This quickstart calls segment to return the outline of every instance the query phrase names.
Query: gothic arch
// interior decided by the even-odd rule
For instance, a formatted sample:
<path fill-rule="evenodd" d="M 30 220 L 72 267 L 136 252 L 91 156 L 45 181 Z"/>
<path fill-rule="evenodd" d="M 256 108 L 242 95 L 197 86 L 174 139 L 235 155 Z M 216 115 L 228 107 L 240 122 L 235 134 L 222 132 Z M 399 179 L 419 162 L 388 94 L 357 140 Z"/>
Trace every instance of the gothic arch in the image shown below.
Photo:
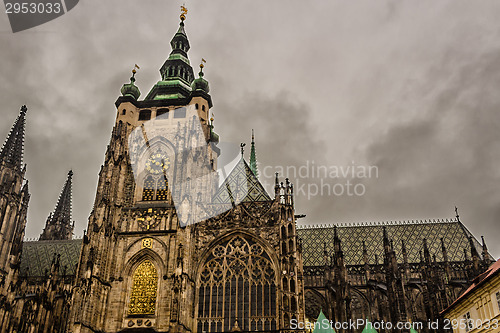
<path fill-rule="evenodd" d="M 126 253 L 128 253 L 133 247 L 135 245 L 141 242 L 146 238 L 150 238 L 154 241 L 159 243 L 165 251 L 167 253 L 168 253 L 168 249 L 166 244 L 159 238 L 152 236 L 146 236 L 148 237 L 143 237 L 135 240 L 130 244 L 126 247 Z M 164 261 L 162 259 L 156 252 L 146 248 L 141 250 L 146 250 L 146 253 L 150 255 L 155 256 L 154 260 L 161 262 L 162 266 L 162 267 L 166 267 L 163 264 Z M 130 263 L 132 259 L 136 257 L 137 256 L 142 256 L 144 252 L 141 251 L 137 253 L 128 261 Z"/>
<path fill-rule="evenodd" d="M 144 248 L 132 256 L 126 263 L 123 270 L 126 276 L 131 276 L 136 268 L 141 262 L 145 260 L 149 260 L 154 263 L 157 268 L 159 274 L 166 271 L 165 267 L 165 263 L 163 259 L 154 251 L 148 248 Z M 128 252 L 133 244 L 143 240 L 141 239 L 130 245 L 126 252 Z M 161 245 L 165 246 L 164 244 Z"/>
<path fill-rule="evenodd" d="M 274 269 L 277 271 L 279 270 L 279 260 L 275 251 L 275 248 L 258 236 L 251 232 L 246 229 L 238 227 L 231 231 L 225 234 L 218 238 L 211 241 L 206 248 L 207 249 L 201 253 L 200 260 L 196 263 L 195 270 L 198 277 L 201 271 L 202 265 L 215 247 L 221 243 L 226 241 L 236 236 L 240 236 L 245 237 L 251 239 L 257 243 L 264 248 L 264 249 L 270 257 Z"/>
<path fill-rule="evenodd" d="M 327 303 L 325 297 L 321 293 L 316 290 L 312 289 L 306 289 L 304 299 L 305 297 L 305 315 L 308 320 L 314 322 L 319 317 L 320 310 L 323 310 L 328 317 L 328 310 Z"/>
<path fill-rule="evenodd" d="M 367 297 L 362 291 L 355 287 L 351 287 L 351 310 L 355 318 L 371 318 L 371 305 Z"/>
<path fill-rule="evenodd" d="M 278 296 L 277 292 L 279 283 L 277 271 L 269 251 L 257 238 L 243 233 L 232 233 L 216 241 L 205 253 L 200 263 L 196 279 L 195 314 L 198 332 L 215 332 L 230 331 L 237 328 L 245 331 L 266 330 L 276 330 L 278 325 Z"/>
<path fill-rule="evenodd" d="M 135 160 L 137 164 L 136 185 L 135 197 L 140 201 L 166 201 L 170 200 L 170 195 L 168 195 L 171 184 L 168 182 L 173 180 L 172 179 L 175 172 L 175 165 L 176 155 L 175 148 L 171 142 L 164 137 L 158 135 L 152 138 L 149 138 L 149 148 L 144 144 L 138 152 L 137 151 L 138 156 Z M 164 155 L 168 158 L 170 166 L 165 173 L 155 173 L 153 174 L 147 170 L 147 164 L 149 159 L 157 153 Z M 145 132 L 148 133 L 147 127 Z"/>

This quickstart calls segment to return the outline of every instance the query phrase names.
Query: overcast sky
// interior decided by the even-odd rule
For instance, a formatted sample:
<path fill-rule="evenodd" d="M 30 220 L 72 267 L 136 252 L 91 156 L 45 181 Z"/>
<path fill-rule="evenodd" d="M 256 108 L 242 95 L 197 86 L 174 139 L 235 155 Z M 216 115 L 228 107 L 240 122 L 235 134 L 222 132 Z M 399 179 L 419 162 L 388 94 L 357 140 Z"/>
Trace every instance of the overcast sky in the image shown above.
<path fill-rule="evenodd" d="M 477 238 L 484 234 L 494 257 L 500 256 L 500 139 L 500 2 L 496 1 L 275 1 L 212 1 L 185 1 L 189 11 L 185 27 L 191 44 L 189 56 L 196 73 L 201 57 L 207 60 L 205 70 L 214 103 L 215 128 L 225 142 L 250 142 L 251 128 L 255 129 L 259 166 L 263 182 L 270 182 L 265 176 L 281 166 L 315 165 L 330 168 L 375 166 L 379 177 L 348 179 L 354 184 L 363 184 L 364 195 L 307 194 L 307 186 L 335 186 L 338 193 L 347 179 L 330 177 L 291 177 L 298 190 L 296 212 L 308 216 L 299 223 L 314 224 L 452 218 L 457 204 L 461 219 Z M 38 237 L 48 214 L 54 207 L 69 168 L 75 171 L 73 203 L 76 235 L 81 236 L 93 203 L 98 174 L 115 118 L 115 102 L 135 63 L 141 67 L 136 82 L 144 97 L 160 76 L 158 71 L 170 52 L 169 42 L 178 27 L 181 1 L 84 0 L 60 18 L 33 29 L 12 34 L 6 14 L 0 15 L 1 102 L 0 140 L 4 140 L 22 104 L 29 106 L 25 154 L 31 193 L 27 237 Z"/>

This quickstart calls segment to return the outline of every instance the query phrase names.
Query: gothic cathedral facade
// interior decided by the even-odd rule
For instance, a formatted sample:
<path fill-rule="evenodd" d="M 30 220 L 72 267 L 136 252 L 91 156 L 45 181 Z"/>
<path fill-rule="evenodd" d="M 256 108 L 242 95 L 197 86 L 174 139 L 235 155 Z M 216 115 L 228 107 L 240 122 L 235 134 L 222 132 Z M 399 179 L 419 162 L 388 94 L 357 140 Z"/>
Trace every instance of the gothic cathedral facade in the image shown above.
<path fill-rule="evenodd" d="M 143 100 L 139 100 L 139 91 L 135 84 L 135 71 L 130 83 L 123 86 L 122 95 L 116 102 L 116 121 L 100 173 L 96 198 L 83 244 L 77 272 L 70 321 L 70 332 L 117 332 L 129 329 L 154 332 L 272 331 L 285 327 L 292 318 L 303 320 L 304 299 L 300 245 L 297 241 L 291 184 L 276 183 L 275 198 L 269 197 L 248 164 L 242 157 L 223 185 L 219 187 L 217 175 L 218 137 L 209 118 L 212 102 L 207 81 L 203 77 L 203 64 L 197 79 L 186 55 L 190 47 L 184 28 L 184 14 L 179 28 L 171 42 L 172 52 L 160 70 L 162 78 Z"/>

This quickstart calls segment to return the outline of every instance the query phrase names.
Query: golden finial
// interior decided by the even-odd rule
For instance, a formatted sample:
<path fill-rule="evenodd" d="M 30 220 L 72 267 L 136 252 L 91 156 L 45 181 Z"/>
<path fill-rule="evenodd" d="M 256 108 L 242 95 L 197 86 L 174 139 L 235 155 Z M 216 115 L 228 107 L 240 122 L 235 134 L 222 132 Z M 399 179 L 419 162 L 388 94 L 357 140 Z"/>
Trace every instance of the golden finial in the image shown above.
<path fill-rule="evenodd" d="M 200 67 L 202 70 L 204 67 L 204 63 L 206 63 L 206 61 L 203 57 L 201 60 Z"/>
<path fill-rule="evenodd" d="M 212 112 L 212 117 L 210 119 L 212 123 L 214 120 L 214 115 Z"/>
<path fill-rule="evenodd" d="M 135 77 L 135 75 L 137 71 L 136 72 L 136 68 L 139 69 L 140 69 L 140 68 L 136 63 L 132 71 L 132 72 Z"/>
<path fill-rule="evenodd" d="M 181 7 L 181 13 L 180 17 L 181 21 L 183 21 L 187 18 L 186 17 L 188 10 L 183 4 Z"/>

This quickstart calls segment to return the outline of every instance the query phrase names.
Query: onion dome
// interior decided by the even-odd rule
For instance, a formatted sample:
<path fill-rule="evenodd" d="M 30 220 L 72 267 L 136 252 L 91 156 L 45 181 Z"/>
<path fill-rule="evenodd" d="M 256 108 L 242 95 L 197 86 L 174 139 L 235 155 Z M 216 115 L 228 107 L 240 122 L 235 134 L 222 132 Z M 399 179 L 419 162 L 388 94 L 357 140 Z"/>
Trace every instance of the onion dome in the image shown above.
<path fill-rule="evenodd" d="M 133 75 L 130 79 L 130 83 L 122 85 L 121 92 L 124 97 L 127 96 L 131 97 L 136 100 L 139 98 L 140 94 L 139 88 L 134 84 L 136 79 L 135 78 L 136 71 L 135 68 L 132 71 Z"/>
<path fill-rule="evenodd" d="M 207 94 L 209 93 L 209 85 L 208 81 L 203 78 L 204 75 L 203 70 L 204 64 L 203 66 L 203 62 L 200 66 L 199 78 L 195 79 L 192 84 L 192 90 L 193 92 L 197 91 L 201 91 Z"/>

